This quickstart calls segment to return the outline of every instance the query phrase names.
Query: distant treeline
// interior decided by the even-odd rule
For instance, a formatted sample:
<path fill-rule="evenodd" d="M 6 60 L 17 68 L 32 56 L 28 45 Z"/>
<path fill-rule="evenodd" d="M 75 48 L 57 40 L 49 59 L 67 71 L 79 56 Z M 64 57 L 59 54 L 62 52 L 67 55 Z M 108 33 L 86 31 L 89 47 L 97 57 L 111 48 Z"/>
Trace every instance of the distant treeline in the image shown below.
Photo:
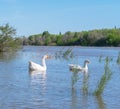
<path fill-rule="evenodd" d="M 22 37 L 23 45 L 44 45 L 49 46 L 47 45 L 52 46 L 52 45 L 61 46 L 70 46 L 74 45 L 81 46 L 120 46 L 120 28 L 114 28 L 112 29 L 107 29 L 93 30 L 89 31 L 75 32 L 67 31 L 66 33 L 62 34 L 61 35 L 61 31 L 59 34 L 51 34 L 47 31 L 45 31 L 41 34 L 38 34 L 32 35 L 28 37 Z"/>
<path fill-rule="evenodd" d="M 15 50 L 23 46 L 24 45 L 37 45 L 44 46 L 42 45 L 49 46 L 75 46 L 73 45 L 80 46 L 120 46 L 120 28 L 115 28 L 117 27 L 110 29 L 106 29 L 92 30 L 88 31 L 76 32 L 67 31 L 66 33 L 62 34 L 61 32 L 58 34 L 51 34 L 47 31 L 45 31 L 41 34 L 29 35 L 31 36 L 25 37 L 26 36 L 21 37 L 17 37 L 16 34 L 16 29 L 15 29 L 8 24 L 6 24 L 1 26 L 0 27 L 0 52 Z"/>

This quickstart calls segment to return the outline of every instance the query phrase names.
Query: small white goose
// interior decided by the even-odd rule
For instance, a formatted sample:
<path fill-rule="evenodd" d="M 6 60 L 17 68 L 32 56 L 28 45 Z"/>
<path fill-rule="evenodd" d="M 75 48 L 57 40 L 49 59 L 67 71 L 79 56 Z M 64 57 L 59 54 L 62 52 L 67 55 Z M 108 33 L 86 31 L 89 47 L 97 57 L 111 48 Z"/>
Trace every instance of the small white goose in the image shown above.
<path fill-rule="evenodd" d="M 31 71 L 35 70 L 42 71 L 46 71 L 47 67 L 45 61 L 45 59 L 49 59 L 51 57 L 47 55 L 44 55 L 42 59 L 42 65 L 40 65 L 34 62 L 30 61 L 29 62 L 29 69 L 30 71 L 33 70 Z"/>
<path fill-rule="evenodd" d="M 78 71 L 87 72 L 88 70 L 88 66 L 87 65 L 91 62 L 89 60 L 85 60 L 84 62 L 84 66 L 82 67 L 79 65 L 73 64 L 69 64 L 69 69 L 72 71 Z"/>

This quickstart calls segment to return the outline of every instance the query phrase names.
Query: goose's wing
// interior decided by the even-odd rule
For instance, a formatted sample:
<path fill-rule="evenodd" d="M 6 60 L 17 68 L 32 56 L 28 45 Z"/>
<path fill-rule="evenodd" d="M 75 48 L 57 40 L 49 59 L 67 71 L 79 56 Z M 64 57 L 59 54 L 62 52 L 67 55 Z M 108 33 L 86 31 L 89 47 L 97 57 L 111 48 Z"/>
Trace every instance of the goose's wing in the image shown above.
<path fill-rule="evenodd" d="M 72 69 L 77 69 L 81 70 L 83 68 L 81 66 L 74 64 L 68 64 L 69 68 Z"/>
<path fill-rule="evenodd" d="M 30 61 L 29 62 L 29 69 L 32 70 L 42 70 L 43 68 L 44 67 L 34 62 Z"/>

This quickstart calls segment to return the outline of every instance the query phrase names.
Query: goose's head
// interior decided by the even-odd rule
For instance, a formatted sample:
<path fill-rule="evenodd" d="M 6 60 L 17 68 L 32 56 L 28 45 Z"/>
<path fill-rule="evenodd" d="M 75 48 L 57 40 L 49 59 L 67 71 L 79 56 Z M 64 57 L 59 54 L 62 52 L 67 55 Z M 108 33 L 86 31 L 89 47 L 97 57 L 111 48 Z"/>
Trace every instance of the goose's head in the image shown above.
<path fill-rule="evenodd" d="M 48 55 L 44 55 L 43 57 L 44 59 L 48 59 L 52 57 Z"/>
<path fill-rule="evenodd" d="M 84 62 L 85 64 L 89 64 L 91 62 L 89 60 L 85 60 Z"/>

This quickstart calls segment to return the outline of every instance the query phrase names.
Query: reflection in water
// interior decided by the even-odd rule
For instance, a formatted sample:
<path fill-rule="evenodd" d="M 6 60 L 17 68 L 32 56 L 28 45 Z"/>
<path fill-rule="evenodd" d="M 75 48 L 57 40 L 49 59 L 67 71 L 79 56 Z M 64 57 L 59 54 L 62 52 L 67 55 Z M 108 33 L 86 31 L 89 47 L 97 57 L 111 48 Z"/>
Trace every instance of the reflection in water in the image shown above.
<path fill-rule="evenodd" d="M 72 96 L 71 100 L 72 104 L 71 105 L 71 109 L 77 109 L 77 101 L 78 101 L 77 97 L 77 93 L 75 88 L 72 88 L 71 91 L 71 96 Z"/>
<path fill-rule="evenodd" d="M 36 71 L 28 73 L 28 62 L 32 57 L 33 55 L 35 61 L 39 61 L 40 57 L 48 52 L 48 54 L 54 55 L 55 52 L 59 50 L 60 47 L 50 47 L 32 46 L 28 46 L 26 47 L 24 52 L 19 52 L 15 55 L 2 54 L 0 56 L 0 87 L 1 85 L 0 94 L 0 109 L 20 109 L 18 108 L 25 109 L 62 109 L 60 108 L 67 109 L 104 109 L 111 108 L 119 109 L 120 105 L 119 106 L 120 98 L 119 100 L 120 92 L 119 93 L 120 86 L 119 82 L 120 78 L 119 71 L 120 70 L 116 64 L 115 63 L 117 54 L 120 48 L 114 48 L 110 47 L 108 51 L 108 48 L 96 48 L 92 47 L 92 48 L 88 47 L 88 48 L 75 47 L 74 51 L 75 55 L 75 59 L 79 62 L 86 58 L 86 57 L 90 58 L 91 61 L 92 59 L 92 63 L 89 70 L 94 72 L 90 73 L 89 74 L 88 81 L 85 77 L 84 73 L 75 73 L 75 74 L 68 72 L 67 65 L 65 65 L 69 62 L 65 60 L 58 60 L 54 59 L 51 61 L 47 61 L 47 65 L 49 66 L 46 73 L 36 72 Z M 112 77 L 110 83 L 106 89 L 104 94 L 110 95 L 113 97 L 106 96 L 98 97 L 92 94 L 97 84 L 95 81 L 100 79 L 101 75 L 101 72 L 103 72 L 104 63 L 99 63 L 97 60 L 101 53 L 104 57 L 106 56 L 110 56 L 114 57 L 114 61 L 109 65 L 114 68 L 115 72 Z M 86 85 L 88 84 L 89 91 L 88 89 L 88 95 L 84 95 L 82 89 L 80 89 L 84 86 L 88 86 Z M 71 88 L 72 84 L 74 84 L 78 87 Z M 76 79 L 78 83 L 72 82 Z M 78 77 L 81 79 L 77 80 Z M 65 69 L 60 69 L 63 68 Z"/>
<path fill-rule="evenodd" d="M 32 70 L 34 71 L 29 71 L 30 76 L 34 76 L 41 75 L 44 77 L 42 78 L 46 78 L 46 71 L 40 72 L 42 71 L 36 70 Z"/>
<path fill-rule="evenodd" d="M 80 72 L 76 71 L 72 73 L 71 81 L 72 83 L 71 96 L 72 96 L 71 101 L 71 109 L 76 109 L 80 106 L 77 104 L 80 104 L 86 106 L 87 106 L 87 102 L 88 100 L 87 96 L 83 96 L 82 100 L 80 101 L 84 101 L 82 103 L 78 103 L 78 99 L 79 101 L 77 94 L 76 88 L 74 88 L 75 83 L 80 79 L 79 75 L 82 73 L 83 75 L 83 83 L 82 87 L 83 95 L 88 95 L 88 76 L 89 78 L 87 70 L 86 72 L 81 72 Z"/>
<path fill-rule="evenodd" d="M 72 80 L 72 84 L 71 95 L 71 109 L 76 109 L 78 105 L 78 99 L 79 101 L 77 94 L 76 88 L 73 88 L 73 87 L 77 81 L 78 79 L 79 81 L 79 74 L 81 73 L 77 72 L 73 72 L 71 80 Z M 83 96 L 81 100 L 81 102 L 82 100 L 81 105 L 86 106 L 88 106 L 88 97 L 89 99 L 88 90 L 88 86 L 89 86 L 88 82 L 89 78 L 89 75 L 88 70 L 87 72 L 83 72 L 83 82 L 82 86 Z M 102 96 L 95 96 L 96 98 L 96 102 L 98 106 L 99 109 L 106 109 L 105 103 L 104 102 L 102 98 Z"/>
<path fill-rule="evenodd" d="M 38 84 L 40 86 L 42 91 L 44 92 L 46 88 L 46 72 L 42 72 L 35 70 L 37 71 L 29 71 L 29 72 L 31 79 L 31 86 L 35 86 L 35 88 Z"/>
<path fill-rule="evenodd" d="M 71 91 L 71 109 L 88 109 L 88 103 L 89 105 L 88 101 L 89 103 L 88 99 L 89 97 L 88 96 L 84 96 L 84 95 L 81 97 L 77 96 L 80 94 L 78 94 L 76 89 L 74 88 L 72 88 Z"/>
<path fill-rule="evenodd" d="M 43 103 L 44 104 L 45 103 L 44 98 L 44 97 L 46 93 L 46 72 L 34 71 L 29 71 L 30 79 L 30 98 L 29 96 L 30 101 L 34 106 L 38 106 L 38 107 Z"/>
<path fill-rule="evenodd" d="M 13 59 L 17 56 L 17 52 L 0 52 L 0 60 L 5 61 L 9 61 Z"/>
<path fill-rule="evenodd" d="M 79 76 L 78 72 L 74 72 L 72 73 L 71 82 L 72 88 L 74 88 L 75 83 L 79 80 Z"/>
<path fill-rule="evenodd" d="M 79 76 L 82 72 L 83 76 L 83 87 L 82 85 L 83 94 L 86 95 L 88 94 L 88 78 L 89 80 L 88 70 L 83 71 L 85 72 L 76 71 L 72 71 L 73 73 L 72 74 L 71 81 L 72 85 L 71 83 L 73 89 L 74 87 L 74 86 L 79 79 L 81 78 Z"/>
<path fill-rule="evenodd" d="M 83 80 L 83 88 L 82 86 L 83 93 L 84 95 L 88 95 L 88 81 L 89 77 L 88 72 L 84 72 L 83 75 L 84 75 Z"/>
<path fill-rule="evenodd" d="M 105 103 L 104 102 L 102 98 L 102 96 L 98 95 L 100 96 L 96 96 L 96 100 L 98 104 L 98 108 L 101 109 L 106 109 Z"/>
<path fill-rule="evenodd" d="M 88 79 L 89 75 L 88 77 L 88 71 L 80 72 L 76 71 L 72 73 L 72 75 L 71 79 L 72 83 L 71 96 L 72 96 L 71 101 L 71 109 L 76 109 L 80 106 L 78 105 L 82 105 L 87 106 L 88 98 L 87 96 L 83 96 L 80 102 L 82 103 L 78 103 L 78 99 L 79 101 L 77 94 L 76 88 L 74 88 L 75 83 L 80 79 L 79 75 L 82 74 L 83 74 L 83 82 L 82 87 L 83 95 L 88 95 Z"/>

